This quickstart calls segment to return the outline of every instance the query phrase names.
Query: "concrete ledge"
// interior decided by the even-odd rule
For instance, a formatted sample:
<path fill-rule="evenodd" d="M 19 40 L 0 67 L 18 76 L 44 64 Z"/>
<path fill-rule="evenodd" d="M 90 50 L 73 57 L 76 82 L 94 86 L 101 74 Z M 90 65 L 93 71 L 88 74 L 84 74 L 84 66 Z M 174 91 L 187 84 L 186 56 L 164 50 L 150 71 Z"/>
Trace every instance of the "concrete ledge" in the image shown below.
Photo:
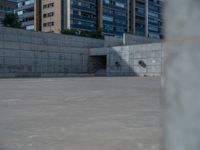
<path fill-rule="evenodd" d="M 95 75 L 93 74 L 63 74 L 61 73 L 55 74 L 56 73 L 52 74 L 46 74 L 48 73 L 42 74 L 36 74 L 26 75 L 28 74 L 24 75 L 14 74 L 9 73 L 3 74 L 1 72 L 0 77 L 0 79 L 7 78 L 23 78 L 21 77 L 25 78 L 24 77 L 28 78 L 35 77 L 92 77 Z"/>
<path fill-rule="evenodd" d="M 94 76 L 94 74 L 42 74 L 41 77 L 90 77 Z"/>

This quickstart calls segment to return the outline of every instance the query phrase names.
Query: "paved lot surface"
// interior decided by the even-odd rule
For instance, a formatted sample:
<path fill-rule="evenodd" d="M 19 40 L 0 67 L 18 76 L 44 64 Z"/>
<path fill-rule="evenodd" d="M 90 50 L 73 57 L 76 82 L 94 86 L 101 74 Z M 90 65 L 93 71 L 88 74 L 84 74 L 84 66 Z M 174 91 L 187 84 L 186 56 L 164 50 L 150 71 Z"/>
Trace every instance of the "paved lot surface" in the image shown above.
<path fill-rule="evenodd" d="M 160 82 L 159 78 L 133 78 L 129 77 L 105 78 L 53 78 L 19 79 L 0 79 L 0 150 L 159 150 L 159 144 L 161 140 L 160 113 L 160 103 L 159 99 L 160 87 Z"/>

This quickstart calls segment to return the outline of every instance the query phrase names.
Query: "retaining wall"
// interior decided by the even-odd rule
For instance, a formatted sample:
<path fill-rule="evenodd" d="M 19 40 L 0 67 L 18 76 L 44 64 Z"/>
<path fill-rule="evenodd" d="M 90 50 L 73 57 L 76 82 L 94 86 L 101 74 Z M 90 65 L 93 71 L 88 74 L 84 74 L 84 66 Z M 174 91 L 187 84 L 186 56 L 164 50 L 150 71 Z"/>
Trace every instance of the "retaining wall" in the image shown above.
<path fill-rule="evenodd" d="M 107 75 L 111 76 L 116 75 L 159 75 L 161 71 L 163 52 L 163 45 L 159 43 L 157 44 L 148 44 L 124 46 L 110 47 L 112 45 L 121 45 L 122 43 L 121 39 L 112 37 L 103 40 L 99 39 L 87 38 L 76 36 L 65 35 L 50 33 L 45 33 L 28 31 L 10 28 L 0 27 L 0 77 L 18 77 L 51 76 L 66 76 L 78 74 L 89 74 L 89 48 L 90 50 L 90 55 L 107 55 Z M 127 34 L 123 42 L 129 41 L 128 44 L 135 43 L 134 36 L 127 36 Z M 142 60 L 147 66 L 143 67 L 137 63 Z M 142 42 L 140 38 L 135 44 Z"/>
<path fill-rule="evenodd" d="M 104 43 L 104 47 L 112 47 L 116 46 L 129 45 L 144 44 L 153 43 L 159 43 L 163 41 L 159 39 L 156 39 L 148 38 L 141 36 L 136 35 L 125 33 L 124 32 L 123 37 L 117 37 L 109 36 L 105 36 Z"/>
<path fill-rule="evenodd" d="M 104 41 L 104 47 L 110 47 L 124 45 L 123 42 L 123 38 L 121 37 L 105 36 Z"/>
<path fill-rule="evenodd" d="M 36 76 L 64 76 L 70 74 L 83 74 L 88 73 L 88 48 L 95 47 L 102 47 L 105 41 L 96 39 L 79 37 L 77 36 L 69 36 L 50 33 L 46 33 L 34 32 L 2 27 L 0 27 L 0 77 L 29 77 Z"/>
<path fill-rule="evenodd" d="M 146 38 L 146 37 L 134 35 L 132 34 L 125 33 L 124 36 L 124 45 L 128 45 L 139 44 L 143 44 L 154 43 L 158 43 L 162 41 L 159 39 Z"/>
<path fill-rule="evenodd" d="M 161 74 L 162 70 L 164 53 L 164 45 L 161 43 L 155 43 L 151 44 L 146 44 L 127 46 L 121 46 L 106 48 L 94 48 L 90 49 L 90 55 L 92 56 L 96 56 L 107 55 L 107 75 L 110 76 L 127 76 L 131 75 L 144 76 L 158 76 Z M 144 66 L 140 65 L 141 60 L 144 64 Z"/>

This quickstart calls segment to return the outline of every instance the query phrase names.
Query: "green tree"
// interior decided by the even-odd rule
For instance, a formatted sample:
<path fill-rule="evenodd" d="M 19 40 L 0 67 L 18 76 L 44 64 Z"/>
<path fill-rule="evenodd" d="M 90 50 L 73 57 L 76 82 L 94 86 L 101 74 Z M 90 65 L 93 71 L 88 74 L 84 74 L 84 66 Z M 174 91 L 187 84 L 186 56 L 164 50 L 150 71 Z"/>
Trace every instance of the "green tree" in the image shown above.
<path fill-rule="evenodd" d="M 77 29 L 65 29 L 67 30 L 63 30 L 61 33 L 63 34 L 74 35 L 85 37 L 88 37 L 100 39 L 103 39 L 104 37 L 102 34 L 102 30 L 101 29 L 90 31 L 81 30 Z"/>
<path fill-rule="evenodd" d="M 73 35 L 76 35 L 78 31 L 74 29 L 66 29 L 61 32 L 63 34 Z"/>
<path fill-rule="evenodd" d="M 96 38 L 99 39 L 103 39 L 104 37 L 102 33 L 102 29 L 96 29 L 98 30 L 94 30 L 90 32 L 90 37 Z"/>
<path fill-rule="evenodd" d="M 3 25 L 6 27 L 21 28 L 21 22 L 20 22 L 17 14 L 12 13 L 8 13 L 4 15 L 6 16 L 5 17 L 3 21 Z"/>

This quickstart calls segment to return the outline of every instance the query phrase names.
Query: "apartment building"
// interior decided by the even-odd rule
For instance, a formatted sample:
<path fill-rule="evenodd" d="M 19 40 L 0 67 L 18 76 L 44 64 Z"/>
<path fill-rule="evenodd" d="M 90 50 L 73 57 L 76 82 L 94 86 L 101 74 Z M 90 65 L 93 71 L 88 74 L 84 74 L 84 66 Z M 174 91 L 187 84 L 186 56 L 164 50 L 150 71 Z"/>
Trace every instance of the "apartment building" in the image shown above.
<path fill-rule="evenodd" d="M 164 34 L 163 36 L 163 25 L 164 23 L 162 17 L 163 19 L 163 14 L 162 12 L 163 8 L 164 4 L 163 6 L 163 1 L 157 0 L 149 0 L 148 3 L 148 32 L 146 36 L 152 38 L 163 38 Z"/>
<path fill-rule="evenodd" d="M 24 0 L 22 10 L 26 10 L 28 11 L 23 11 L 23 15 L 19 17 L 22 19 L 24 25 L 27 25 L 29 21 L 33 24 L 36 31 L 51 32 L 59 33 L 65 29 L 77 29 L 81 30 L 90 31 L 102 29 L 104 35 L 118 36 L 122 36 L 124 32 L 127 32 L 142 36 L 153 38 L 159 38 L 163 37 L 162 29 L 163 23 L 162 16 L 163 0 Z M 24 9 L 29 8 L 28 6 L 34 7 L 35 13 L 32 12 L 33 9 Z M 29 15 L 34 15 L 27 18 L 21 17 Z M 34 18 L 34 21 L 30 20 Z M 30 27 L 27 28 L 30 29 Z"/>
<path fill-rule="evenodd" d="M 51 32 L 60 33 L 62 30 L 67 29 L 78 29 L 88 31 L 96 30 L 97 28 L 97 1 L 95 0 L 36 0 L 36 4 L 35 6 L 40 13 L 41 14 L 36 14 L 37 17 L 35 22 L 36 26 L 37 24 L 36 31 Z"/>
<path fill-rule="evenodd" d="M 105 35 L 119 36 L 123 34 L 123 33 L 128 31 L 128 25 L 127 27 L 128 22 L 128 18 L 129 4 L 129 0 L 103 0 L 100 7 L 102 7 L 102 17 L 98 18 L 102 21 L 103 29 L 103 31 Z"/>
<path fill-rule="evenodd" d="M 41 9 L 41 30 L 44 32 L 51 32 L 60 33 L 62 29 L 62 0 L 42 0 Z"/>
<path fill-rule="evenodd" d="M 17 2 L 13 0 L 0 0 L 0 27 L 2 24 L 2 22 L 4 18 L 6 13 L 14 13 L 14 11 L 17 7 Z"/>
<path fill-rule="evenodd" d="M 34 21 L 35 17 L 34 12 L 34 6 L 35 0 L 19 0 L 18 3 L 18 7 L 17 11 L 19 18 L 22 23 L 22 28 L 26 29 L 27 30 L 34 30 L 35 26 L 34 25 Z"/>
<path fill-rule="evenodd" d="M 38 17 L 41 16 L 41 21 L 37 21 L 36 24 L 41 24 L 41 31 L 46 32 L 53 32 L 60 33 L 64 29 L 78 29 L 87 31 L 91 31 L 96 30 L 101 28 L 104 34 L 109 35 L 121 36 L 125 32 L 127 31 L 127 22 L 128 4 L 127 0 L 108 0 L 104 1 L 100 0 L 42 0 L 42 1 L 38 0 L 36 2 L 41 2 L 40 7 L 41 11 L 41 15 L 38 15 Z"/>
<path fill-rule="evenodd" d="M 151 38 L 162 38 L 163 36 L 163 23 L 162 14 L 163 4 L 163 0 L 134 0 L 130 1 L 130 14 L 129 16 L 130 20 L 129 24 L 130 29 L 129 31 L 134 34 Z"/>
<path fill-rule="evenodd" d="M 70 15 L 70 23 L 68 27 L 72 28 L 73 29 L 80 29 L 89 31 L 98 29 L 97 28 L 97 17 L 98 13 L 97 8 L 97 0 L 71 0 L 71 4 L 67 4 L 70 5 L 70 11 L 68 12 L 72 13 Z"/>

